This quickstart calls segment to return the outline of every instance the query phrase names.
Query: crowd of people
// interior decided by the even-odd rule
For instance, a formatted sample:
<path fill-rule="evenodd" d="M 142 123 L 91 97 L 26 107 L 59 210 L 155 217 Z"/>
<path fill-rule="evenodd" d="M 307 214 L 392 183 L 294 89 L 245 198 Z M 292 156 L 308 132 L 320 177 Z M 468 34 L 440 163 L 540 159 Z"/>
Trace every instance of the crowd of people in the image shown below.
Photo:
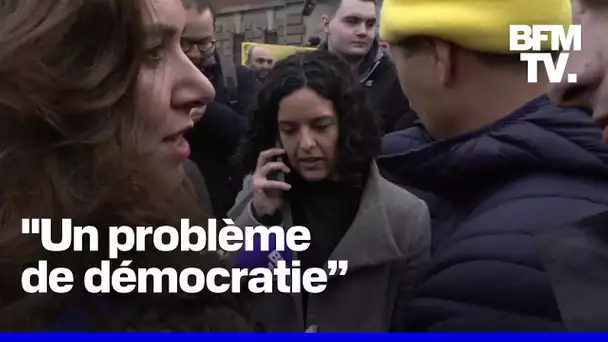
<path fill-rule="evenodd" d="M 322 18 L 325 38 L 308 42 L 318 50 L 298 53 L 277 61 L 263 46 L 250 49 L 246 66 L 237 65 L 216 48 L 215 13 L 205 0 L 0 0 L 0 211 L 0 331 L 108 331 L 275 332 L 598 331 L 605 330 L 608 312 L 602 304 L 607 297 L 608 159 L 608 93 L 604 78 L 608 69 L 608 43 L 602 34 L 608 27 L 608 3 L 589 0 L 462 0 L 444 1 L 384 0 L 379 28 L 375 0 L 331 0 Z M 67 218 L 84 225 L 178 226 L 182 217 L 204 226 L 208 218 L 231 218 L 237 226 L 259 225 L 304 226 L 312 232 L 310 249 L 293 255 L 305 269 L 325 266 L 328 260 L 348 260 L 349 268 L 346 276 L 330 278 L 324 293 L 220 294 L 209 293 L 86 294 L 78 277 L 70 294 L 26 294 L 21 288 L 21 271 L 40 260 L 81 273 L 109 257 L 102 252 L 51 253 L 43 249 L 35 236 L 21 234 L 21 219 L 33 217 Z M 571 54 L 567 72 L 578 74 L 578 82 L 552 85 L 541 71 L 540 83 L 527 83 L 527 65 L 509 50 L 509 23 L 566 25 L 582 23 L 583 50 Z M 134 267 L 210 268 L 234 266 L 234 254 L 147 251 L 126 253 Z M 380 46 L 380 38 L 391 46 L 388 50 Z"/>

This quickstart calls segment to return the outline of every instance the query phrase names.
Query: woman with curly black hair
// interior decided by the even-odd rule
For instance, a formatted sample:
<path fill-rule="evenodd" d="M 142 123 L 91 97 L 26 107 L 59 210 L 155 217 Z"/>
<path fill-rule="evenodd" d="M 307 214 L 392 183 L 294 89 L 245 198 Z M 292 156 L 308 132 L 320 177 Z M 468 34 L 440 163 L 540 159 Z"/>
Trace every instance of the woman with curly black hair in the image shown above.
<path fill-rule="evenodd" d="M 301 331 L 308 326 L 318 326 L 320 331 L 387 331 L 395 328 L 401 316 L 395 309 L 401 307 L 398 303 L 407 299 L 417 278 L 417 273 L 428 257 L 430 236 L 429 215 L 425 203 L 406 191 L 382 179 L 374 161 L 380 147 L 379 125 L 375 114 L 368 106 L 365 96 L 346 63 L 334 55 L 318 51 L 295 54 L 277 63 L 258 96 L 258 102 L 250 117 L 249 130 L 243 140 L 238 157 L 246 177 L 243 189 L 229 215 L 240 227 L 263 224 L 302 225 L 311 231 L 310 249 L 292 256 L 300 261 L 303 269 L 326 267 L 327 260 L 348 260 L 348 275 L 328 279 L 328 287 L 323 293 L 286 295 L 276 294 L 260 295 L 252 299 L 252 314 L 270 331 Z"/>

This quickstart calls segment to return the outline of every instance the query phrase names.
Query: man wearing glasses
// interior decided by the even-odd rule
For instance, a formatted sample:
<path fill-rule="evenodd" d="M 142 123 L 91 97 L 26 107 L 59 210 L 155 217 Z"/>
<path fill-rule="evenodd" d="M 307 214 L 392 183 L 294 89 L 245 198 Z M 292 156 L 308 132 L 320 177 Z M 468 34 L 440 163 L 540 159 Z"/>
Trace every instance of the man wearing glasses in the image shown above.
<path fill-rule="evenodd" d="M 187 13 L 187 25 L 182 38 L 182 48 L 193 63 L 201 69 L 214 85 L 216 89 L 216 100 L 232 106 L 240 115 L 245 115 L 252 95 L 256 88 L 255 77 L 253 73 L 244 66 L 238 65 L 220 55 L 216 49 L 215 26 L 215 13 L 206 0 L 183 0 Z M 236 88 L 237 95 L 232 98 L 231 88 Z"/>
<path fill-rule="evenodd" d="M 182 49 L 190 59 L 210 80 L 216 91 L 215 101 L 194 113 L 199 121 L 187 136 L 192 151 L 191 158 L 201 170 L 205 178 L 212 204 L 215 217 L 224 217 L 233 204 L 241 185 L 241 178 L 233 173 L 234 168 L 230 164 L 230 158 L 235 152 L 246 123 L 245 116 L 256 91 L 256 78 L 252 71 L 243 66 L 237 65 L 220 55 L 216 48 L 214 12 L 206 0 L 182 0 L 187 12 L 187 25 L 182 37 Z"/>

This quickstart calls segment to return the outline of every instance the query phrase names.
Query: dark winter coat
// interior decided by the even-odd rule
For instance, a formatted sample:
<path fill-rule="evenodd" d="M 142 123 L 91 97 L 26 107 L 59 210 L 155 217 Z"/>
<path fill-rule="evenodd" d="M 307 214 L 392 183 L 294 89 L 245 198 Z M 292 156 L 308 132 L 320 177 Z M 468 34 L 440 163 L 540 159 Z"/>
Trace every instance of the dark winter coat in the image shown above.
<path fill-rule="evenodd" d="M 608 210 L 608 152 L 602 144 L 602 133 L 582 110 L 555 108 L 544 95 L 532 101 L 503 119 L 477 131 L 441 141 L 434 141 L 421 126 L 388 135 L 383 141 L 384 155 L 378 163 L 391 179 L 404 186 L 417 188 L 431 194 L 427 198 L 433 221 L 433 256 L 428 274 L 416 297 L 408 307 L 409 314 L 402 329 L 429 331 L 561 331 L 564 327 L 552 279 L 548 276 L 539 247 L 538 235 L 546 234 L 571 222 Z"/>
<path fill-rule="evenodd" d="M 219 64 L 212 70 L 207 72 L 216 92 L 215 101 L 208 105 L 205 113 L 194 129 L 187 136 L 192 152 L 191 158 L 198 166 L 204 176 L 209 193 L 215 217 L 224 217 L 232 206 L 240 189 L 242 177 L 234 173 L 235 168 L 231 163 L 231 159 L 235 152 L 246 126 L 246 117 L 257 90 L 257 82 L 253 73 L 248 69 L 239 65 L 235 66 L 235 74 L 237 81 L 235 102 L 229 96 L 229 92 L 222 75 L 222 69 Z M 226 64 L 229 61 L 217 59 Z"/>
<path fill-rule="evenodd" d="M 400 85 L 397 72 L 394 64 L 389 57 L 379 46 L 379 42 L 375 40 L 370 50 L 361 63 L 359 69 L 359 80 L 361 84 L 365 89 L 367 95 L 367 99 L 370 104 L 372 109 L 378 114 L 382 122 L 382 132 L 387 133 L 407 128 L 411 126 L 418 119 L 410 107 L 408 99 L 406 98 Z M 319 47 L 320 50 L 327 50 L 327 42 Z"/>

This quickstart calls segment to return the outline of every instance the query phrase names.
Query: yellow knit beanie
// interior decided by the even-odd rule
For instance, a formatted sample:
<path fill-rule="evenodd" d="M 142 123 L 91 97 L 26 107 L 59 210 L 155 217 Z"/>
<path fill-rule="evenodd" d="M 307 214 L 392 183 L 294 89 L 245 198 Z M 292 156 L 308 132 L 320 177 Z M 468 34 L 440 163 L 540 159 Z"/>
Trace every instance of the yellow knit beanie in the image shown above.
<path fill-rule="evenodd" d="M 509 52 L 509 25 L 572 25 L 572 15 L 571 0 L 384 0 L 381 11 L 380 35 L 382 39 L 390 43 L 397 43 L 405 38 L 412 36 L 425 36 L 439 38 L 469 49 L 475 51 L 504 54 Z M 550 50 L 550 42 L 545 41 L 541 47 L 545 50 Z"/>

